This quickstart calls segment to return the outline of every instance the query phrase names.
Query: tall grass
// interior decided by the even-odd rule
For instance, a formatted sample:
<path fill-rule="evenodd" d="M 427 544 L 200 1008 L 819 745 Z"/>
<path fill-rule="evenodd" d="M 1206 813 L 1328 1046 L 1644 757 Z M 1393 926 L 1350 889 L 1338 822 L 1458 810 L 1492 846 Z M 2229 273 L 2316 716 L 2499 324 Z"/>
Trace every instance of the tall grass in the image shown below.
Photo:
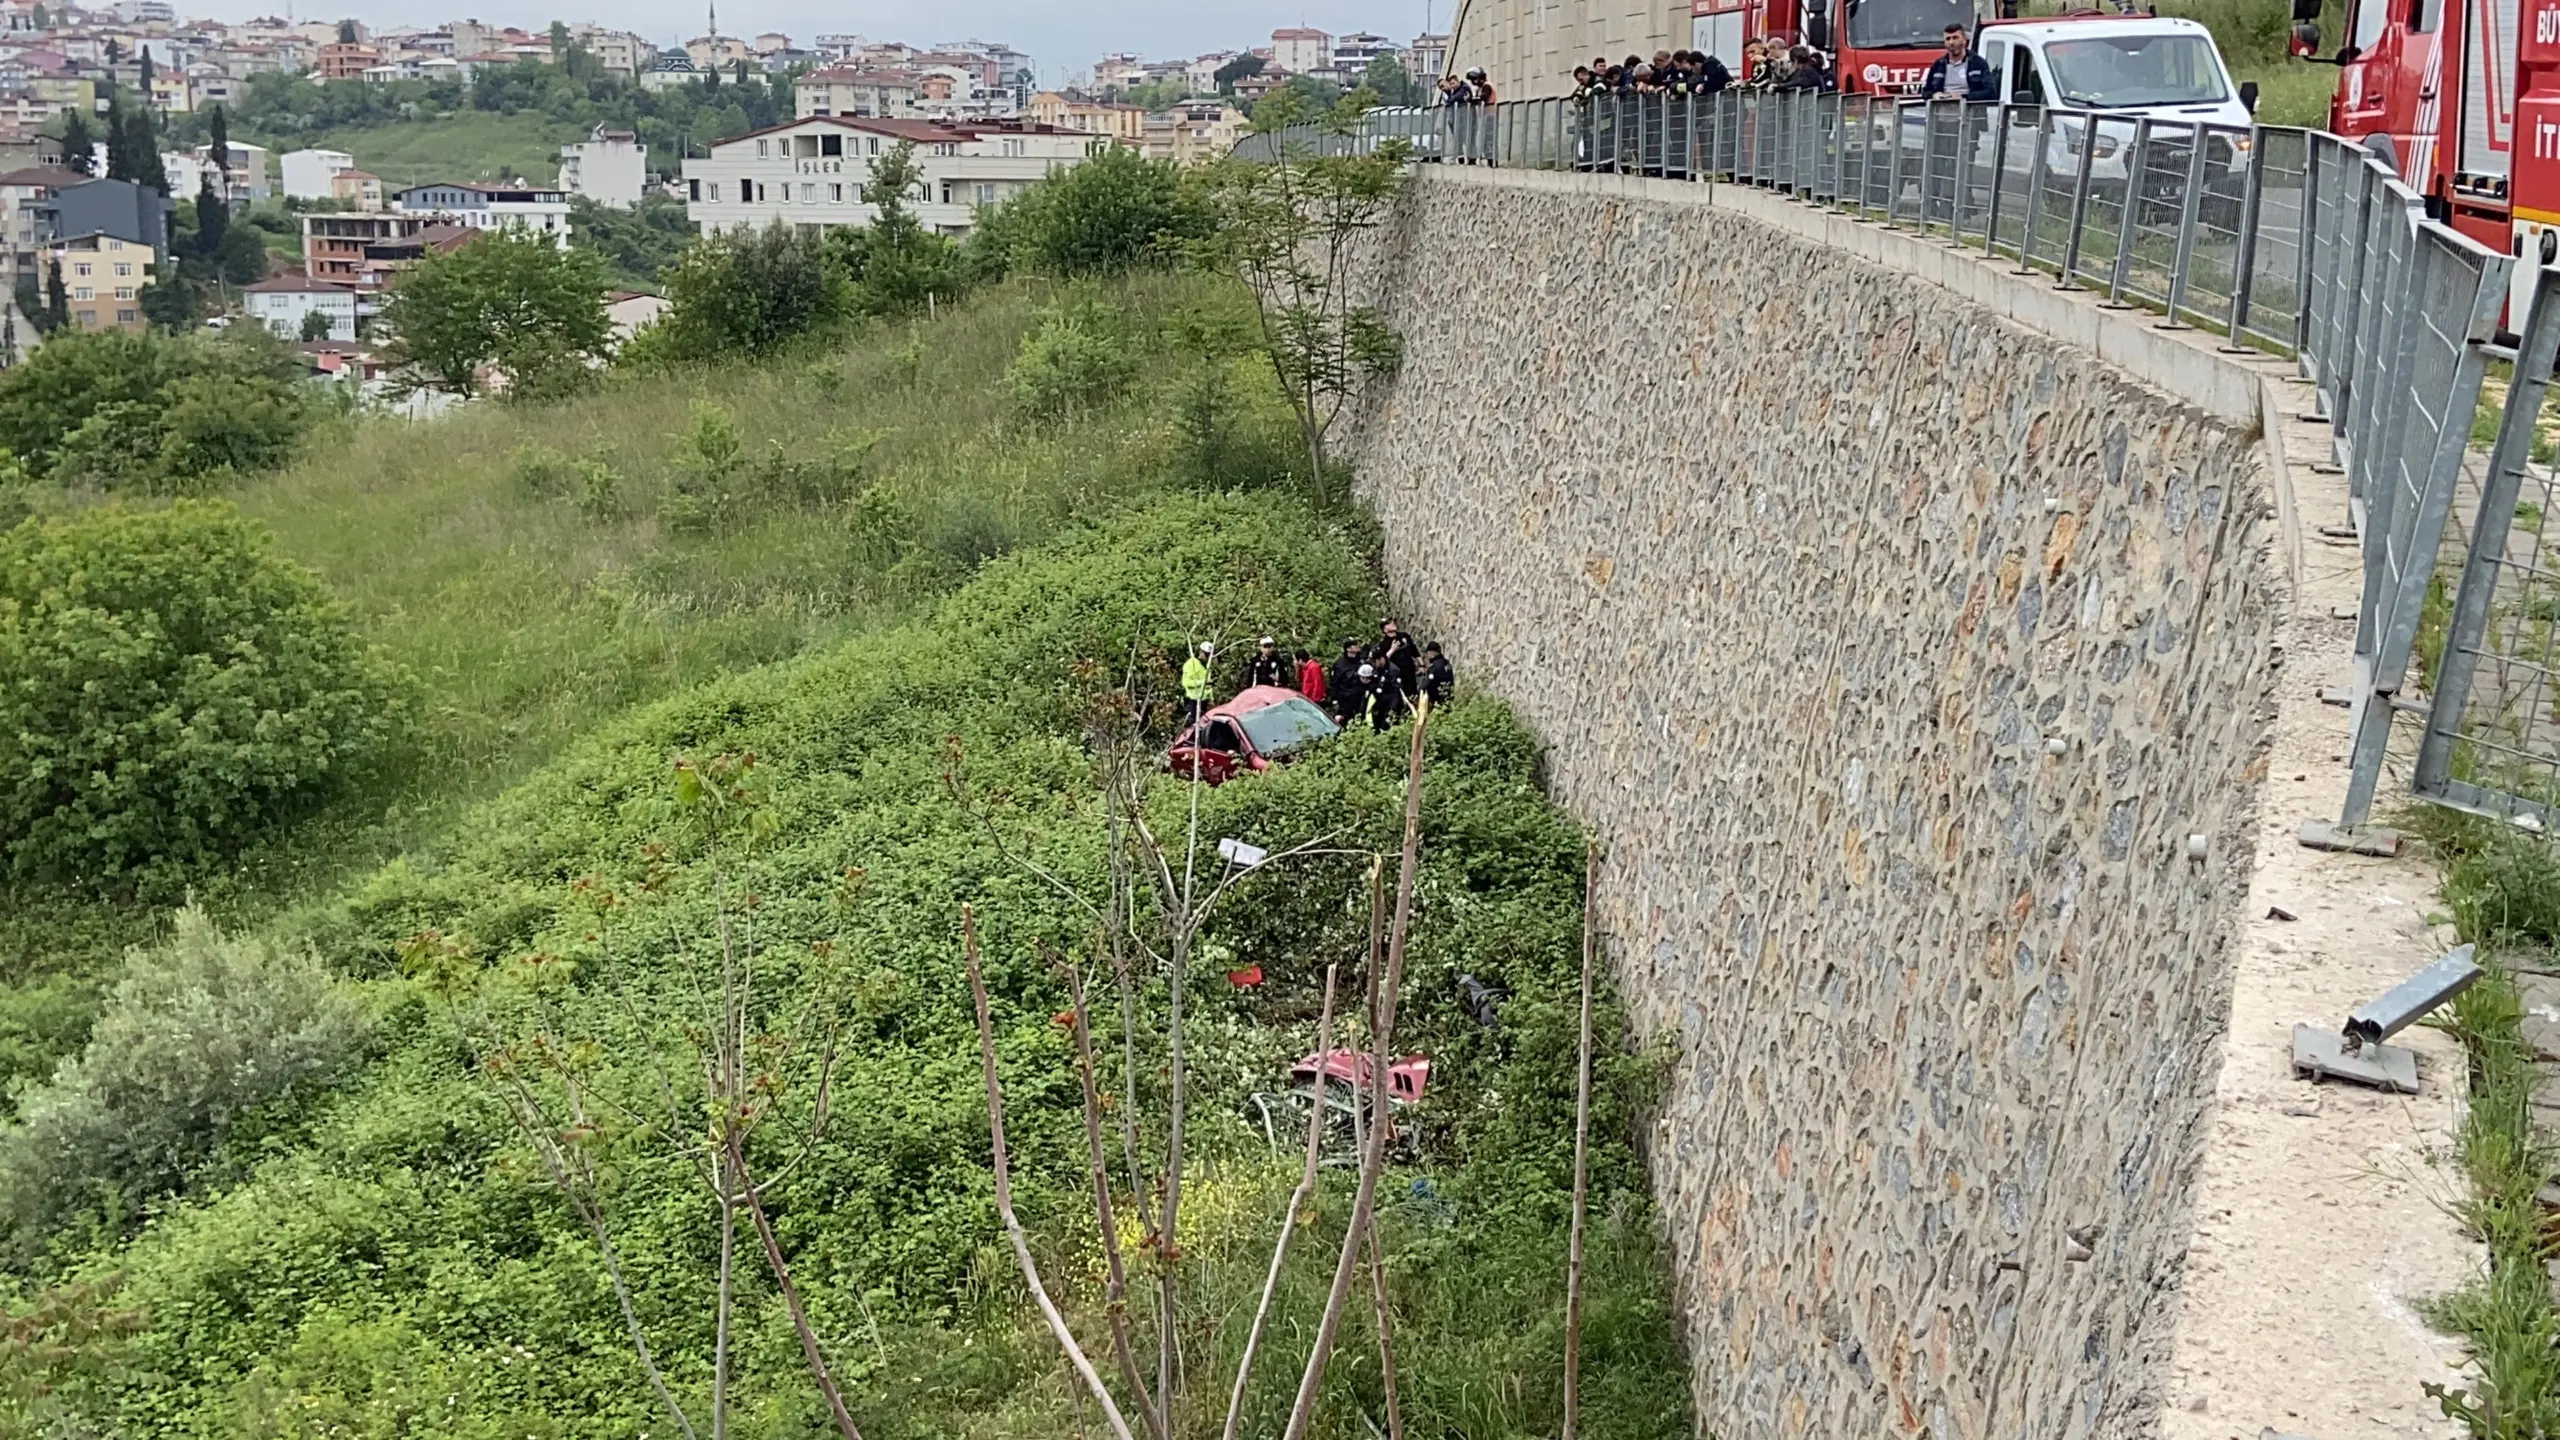
<path fill-rule="evenodd" d="M 2442 1410 L 2482 1440 L 2534 1440 L 2560 1433 L 2560 1307 L 2547 1266 L 2560 1252 L 2538 1196 L 2552 1176 L 2556 1157 L 2549 1138 L 2537 1132 L 2532 1107 L 2541 1073 L 2522 1029 L 2524 1006 L 2515 975 L 2525 965 L 2547 967 L 2560 943 L 2560 854 L 2546 840 L 2498 822 L 2427 806 L 2404 817 L 2446 863 L 2442 892 L 2464 937 L 2479 946 L 2485 977 L 2455 1002 L 2447 1027 L 2462 1043 L 2469 1061 L 2469 1096 L 2456 1148 L 2471 1190 L 2458 1214 L 2488 1253 L 2483 1272 L 2432 1307 L 2431 1319 L 2467 1338 L 2479 1379 L 2468 1386 L 2427 1386 Z"/>
<path fill-rule="evenodd" d="M 371 422 L 240 495 L 243 510 L 274 527 L 281 551 L 312 567 L 371 624 L 376 639 L 429 683 L 437 713 L 440 793 L 467 799 L 506 784 L 609 713 L 721 671 L 772 661 L 901 613 L 963 577 L 976 563 L 1185 478 L 1166 393 L 1188 368 L 1148 333 L 1128 337 L 1147 362 L 1139 400 L 1071 424 L 1035 425 L 1008 412 L 999 378 L 1059 287 L 1025 279 L 931 319 L 871 332 L 849 350 L 757 368 L 631 378 L 588 398 L 550 407 L 479 405 L 429 425 Z M 721 411 L 737 429 L 745 461 L 861 451 L 860 478 L 905 518 L 907 549 L 886 552 L 852 506 L 759 505 L 723 533 L 677 534 L 658 519 L 659 504 L 683 465 L 682 436 L 702 410 Z M 1143 275 L 1114 295 L 1133 332 L 1143 332 L 1179 306 L 1230 303 L 1225 287 L 1189 276 Z M 601 461 L 618 479 L 614 504 L 600 511 L 526 483 L 527 458 Z"/>
<path fill-rule="evenodd" d="M 923 319 L 871 327 L 834 348 L 715 371 L 613 378 L 599 394 L 553 405 L 474 404 L 432 423 L 372 419 L 325 428 L 293 467 L 249 481 L 232 497 L 357 612 L 372 639 L 426 682 L 429 714 L 422 754 L 399 782 L 196 880 L 197 895 L 229 923 L 251 922 L 435 839 L 469 803 L 505 788 L 611 715 L 724 672 L 770 663 L 901 617 L 967 577 L 979 562 L 1174 485 L 1224 486 L 1260 473 L 1252 464 L 1204 474 L 1180 421 L 1199 369 L 1161 334 L 1177 310 L 1244 306 L 1233 285 L 1187 274 L 1142 273 L 1101 291 L 1141 372 L 1124 402 L 1060 423 L 1037 423 L 1012 411 L 1000 383 L 1024 336 L 1054 307 L 1091 291 L 1023 277 Z M 95 997 L 86 977 L 157 933 L 164 907 L 31 892 L 0 903 L 0 981 L 30 990 L 0 992 L 0 1081 L 44 1066 L 83 1027 L 62 1017 Z M 681 534 L 659 522 L 658 505 L 681 470 L 681 439 L 700 411 L 719 410 L 737 429 L 745 463 L 862 448 L 858 485 L 875 491 L 870 505 L 751 504 L 725 531 Z M 527 484 L 526 460 L 598 461 L 616 478 L 609 505 Z M 1285 431 L 1277 394 L 1240 365 L 1226 422 L 1251 435 Z M 880 536 L 883 511 L 896 518 L 892 544 Z"/>

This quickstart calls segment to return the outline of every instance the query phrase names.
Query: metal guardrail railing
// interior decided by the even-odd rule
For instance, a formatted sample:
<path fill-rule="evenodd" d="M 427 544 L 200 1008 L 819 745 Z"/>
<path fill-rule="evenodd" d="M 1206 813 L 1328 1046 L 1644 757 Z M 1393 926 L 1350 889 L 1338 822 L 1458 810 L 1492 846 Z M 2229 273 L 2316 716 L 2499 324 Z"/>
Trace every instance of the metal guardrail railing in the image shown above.
<path fill-rule="evenodd" d="M 2412 785 L 2426 799 L 2546 825 L 2560 822 L 2560 522 L 2546 520 L 2560 493 L 2550 465 L 2560 432 L 2540 429 L 2546 379 L 2560 345 L 2560 272 L 2555 272 L 2518 352 L 2498 347 L 2512 260 L 2424 217 L 2422 200 L 2375 154 L 2335 134 L 2287 127 L 2210 125 L 2131 113 L 1734 88 L 1712 95 L 1623 95 L 1370 112 L 1355 126 L 1308 125 L 1248 138 L 1237 155 L 1267 161 L 1285 154 L 1372 154 L 1392 139 L 1422 163 L 1490 165 L 1744 184 L 2016 262 L 2016 267 L 2223 337 L 2227 347 L 2293 359 L 2314 388 L 2347 484 L 2365 575 L 2355 652 L 2352 776 L 2341 823 L 2368 820 L 2399 711 L 2428 714 Z M 2489 368 L 2510 361 L 2516 374 L 2486 469 L 2469 449 Z M 2438 564 L 2451 535 L 2461 594 L 2449 602 Z"/>

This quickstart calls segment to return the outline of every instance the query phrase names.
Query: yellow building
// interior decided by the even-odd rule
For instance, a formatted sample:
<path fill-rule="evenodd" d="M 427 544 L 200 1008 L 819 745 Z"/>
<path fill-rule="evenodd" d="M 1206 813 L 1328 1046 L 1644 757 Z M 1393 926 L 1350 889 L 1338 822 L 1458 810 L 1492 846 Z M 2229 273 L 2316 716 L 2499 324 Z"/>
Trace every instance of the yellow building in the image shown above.
<path fill-rule="evenodd" d="M 1189 101 L 1146 117 L 1143 147 L 1149 159 L 1168 159 L 1186 165 L 1206 163 L 1229 154 L 1248 129 L 1248 119 L 1242 110 L 1218 100 Z"/>
<path fill-rule="evenodd" d="M 1035 123 L 1111 137 L 1135 146 L 1143 142 L 1148 113 L 1140 106 L 1075 100 L 1057 92 L 1042 92 L 1034 96 L 1023 115 Z"/>
<path fill-rule="evenodd" d="M 48 251 L 49 262 L 59 264 L 72 327 L 82 330 L 118 329 L 137 332 L 147 327 L 138 299 L 141 288 L 152 282 L 156 258 L 153 247 L 98 232 L 57 241 Z"/>

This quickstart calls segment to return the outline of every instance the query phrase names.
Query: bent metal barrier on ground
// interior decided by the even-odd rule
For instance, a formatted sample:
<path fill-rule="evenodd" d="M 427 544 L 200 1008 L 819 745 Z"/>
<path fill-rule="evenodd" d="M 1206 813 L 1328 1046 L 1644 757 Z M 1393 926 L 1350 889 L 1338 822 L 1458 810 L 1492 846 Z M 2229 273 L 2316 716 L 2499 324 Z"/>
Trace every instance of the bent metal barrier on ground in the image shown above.
<path fill-rule="evenodd" d="M 2549 268 L 2511 278 L 2517 262 L 2425 217 L 2422 199 L 2374 152 L 2323 130 L 2185 122 L 2107 111 L 1732 88 L 1712 95 L 1633 94 L 1390 110 L 1248 137 L 1236 154 L 1257 160 L 1403 149 L 1420 162 L 1520 167 L 1750 185 L 2017 262 L 2017 267 L 2224 336 L 2227 344 L 2295 359 L 2333 436 L 2331 461 L 2349 477 L 2350 511 L 2334 529 L 2360 546 L 2365 574 L 2349 700 L 2355 713 L 2344 826 L 2368 821 L 2400 714 L 2420 727 L 2408 785 L 2419 797 L 2545 830 L 2560 823 L 2560 539 L 2551 516 L 2560 488 L 2539 418 L 2560 335 L 2560 287 Z M 2492 370 L 2514 381 L 2482 408 Z"/>

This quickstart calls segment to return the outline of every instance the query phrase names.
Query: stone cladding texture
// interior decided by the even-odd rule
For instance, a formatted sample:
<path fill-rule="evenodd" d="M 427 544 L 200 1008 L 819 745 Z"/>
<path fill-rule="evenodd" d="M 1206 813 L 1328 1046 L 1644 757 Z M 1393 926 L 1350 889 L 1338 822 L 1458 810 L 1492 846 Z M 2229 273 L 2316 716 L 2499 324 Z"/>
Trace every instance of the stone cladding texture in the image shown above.
<path fill-rule="evenodd" d="M 1374 241 L 1363 276 L 1408 343 L 1403 371 L 1369 395 L 1350 436 L 1400 605 L 1452 650 L 1464 682 L 1508 700 L 1544 738 L 1552 792 L 1604 840 L 1599 918 L 1637 1026 L 1677 1055 L 1651 1146 L 1654 1185 L 1676 1265 L 1703 1427 L 1718 1438 L 2142 1436 L 2155 1426 L 2264 770 L 2281 582 L 2265 453 L 2245 434 L 1951 295 L 1708 206 L 1437 182 L 1424 175 Z"/>

